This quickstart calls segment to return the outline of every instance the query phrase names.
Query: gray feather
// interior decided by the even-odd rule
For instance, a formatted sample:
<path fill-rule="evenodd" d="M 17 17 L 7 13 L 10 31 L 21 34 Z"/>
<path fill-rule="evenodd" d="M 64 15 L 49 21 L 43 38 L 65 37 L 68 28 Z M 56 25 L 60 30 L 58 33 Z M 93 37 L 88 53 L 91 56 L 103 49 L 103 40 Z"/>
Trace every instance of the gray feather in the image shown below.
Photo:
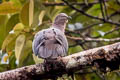
<path fill-rule="evenodd" d="M 38 55 L 38 51 L 39 47 L 37 46 L 40 46 L 43 42 L 43 38 L 44 38 L 43 34 L 43 30 L 41 31 L 40 31 L 35 35 L 32 46 L 33 52 L 36 54 L 34 55 Z M 40 34 L 40 35 L 39 36 L 39 34 Z"/>
<path fill-rule="evenodd" d="M 68 23 L 68 18 L 67 14 L 63 13 L 61 13 L 57 15 L 51 27 L 52 28 L 45 29 L 41 31 L 38 32 L 35 36 L 33 41 L 33 45 L 32 48 L 33 46 L 33 51 L 35 55 L 41 58 L 46 59 L 56 58 L 60 56 L 65 56 L 67 54 L 68 48 L 68 43 L 66 38 L 64 34 L 65 29 L 66 25 L 67 21 Z"/>
<path fill-rule="evenodd" d="M 36 34 L 34 39 L 33 42 L 33 53 L 34 51 L 35 55 L 38 55 L 38 57 L 46 59 L 47 58 L 57 58 L 59 56 L 65 56 L 67 53 L 68 45 L 67 40 L 65 36 L 59 29 L 53 28 L 48 28 L 50 29 L 46 29 L 41 31 Z"/>

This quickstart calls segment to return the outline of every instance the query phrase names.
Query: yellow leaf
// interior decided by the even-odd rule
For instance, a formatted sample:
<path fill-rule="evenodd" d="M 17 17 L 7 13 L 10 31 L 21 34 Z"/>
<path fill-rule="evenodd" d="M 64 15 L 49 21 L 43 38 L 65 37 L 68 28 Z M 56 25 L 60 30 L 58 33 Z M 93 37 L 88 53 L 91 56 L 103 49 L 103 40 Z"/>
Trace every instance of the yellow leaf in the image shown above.
<path fill-rule="evenodd" d="M 22 23 L 18 23 L 18 25 L 17 23 L 13 29 L 15 31 L 20 31 L 24 29 L 24 25 Z"/>
<path fill-rule="evenodd" d="M 20 13 L 20 20 L 25 26 L 29 26 L 29 3 L 27 1 L 27 4 L 26 2 L 22 8 L 21 12 Z"/>
<path fill-rule="evenodd" d="M 20 57 L 20 56 L 22 53 L 23 48 L 25 43 L 25 35 L 21 34 L 23 35 L 19 35 L 16 40 L 15 49 L 15 55 L 17 60 L 19 61 Z"/>
<path fill-rule="evenodd" d="M 7 49 L 6 48 L 9 44 L 10 43 L 14 40 L 16 39 L 16 38 L 24 28 L 25 27 L 21 24 L 23 23 L 19 23 L 15 25 L 15 26 L 11 32 L 12 32 L 12 34 L 8 34 L 4 41 L 3 40 L 2 49 L 3 50 Z M 10 32 L 9 31 L 9 33 L 10 33 Z"/>
<path fill-rule="evenodd" d="M 21 54 L 19 59 L 20 61 L 19 62 L 19 66 L 25 65 L 23 63 L 24 61 L 28 56 L 31 51 L 32 54 L 32 41 L 31 40 L 27 40 L 24 46 L 24 48 Z"/>
<path fill-rule="evenodd" d="M 8 34 L 15 26 L 19 21 L 19 14 L 15 14 L 13 15 L 9 18 L 9 14 L 8 17 L 9 19 L 8 20 L 6 24 L 6 33 Z"/>
<path fill-rule="evenodd" d="M 4 56 L 3 61 L 6 62 L 7 62 L 7 60 L 9 57 L 8 56 Z"/>
<path fill-rule="evenodd" d="M 33 58 L 36 64 L 41 63 L 44 61 L 42 58 L 39 58 L 33 54 Z"/>
<path fill-rule="evenodd" d="M 39 25 L 43 24 L 42 23 L 43 18 L 45 14 L 45 10 L 43 10 L 40 12 L 39 19 Z"/>
<path fill-rule="evenodd" d="M 34 6 L 34 1 L 32 0 L 28 0 L 30 1 L 26 2 L 22 8 L 21 12 L 20 13 L 20 21 L 26 26 L 31 26 L 32 22 L 33 24 L 33 20 Z"/>
<path fill-rule="evenodd" d="M 11 13 L 15 13 L 20 11 L 20 7 L 14 5 L 13 2 L 2 2 L 4 3 L 0 4 L 0 15 L 5 15 Z"/>
<path fill-rule="evenodd" d="M 18 34 L 18 33 L 14 34 L 9 34 L 5 39 L 3 42 L 2 47 L 3 52 L 4 51 L 8 45 L 10 43 L 15 39 Z"/>
<path fill-rule="evenodd" d="M 30 27 L 33 22 L 33 18 L 34 10 L 34 1 L 32 0 L 30 0 L 29 5 L 29 25 Z"/>
<path fill-rule="evenodd" d="M 8 56 L 11 56 L 12 55 L 12 51 L 9 51 L 8 54 Z"/>

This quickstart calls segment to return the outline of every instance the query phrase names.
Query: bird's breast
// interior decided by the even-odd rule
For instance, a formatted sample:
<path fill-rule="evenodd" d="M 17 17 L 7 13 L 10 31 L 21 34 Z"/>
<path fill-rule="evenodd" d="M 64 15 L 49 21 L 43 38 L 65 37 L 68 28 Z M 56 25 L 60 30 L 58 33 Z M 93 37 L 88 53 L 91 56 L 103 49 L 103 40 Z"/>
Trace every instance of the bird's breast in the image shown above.
<path fill-rule="evenodd" d="M 56 43 L 55 34 L 52 30 L 48 30 L 50 31 L 46 31 L 44 35 L 45 40 L 45 44 L 46 46 L 55 44 Z"/>
<path fill-rule="evenodd" d="M 46 39 L 53 39 L 55 37 L 55 33 L 54 32 L 50 30 L 51 31 L 46 31 L 45 34 L 44 34 Z"/>

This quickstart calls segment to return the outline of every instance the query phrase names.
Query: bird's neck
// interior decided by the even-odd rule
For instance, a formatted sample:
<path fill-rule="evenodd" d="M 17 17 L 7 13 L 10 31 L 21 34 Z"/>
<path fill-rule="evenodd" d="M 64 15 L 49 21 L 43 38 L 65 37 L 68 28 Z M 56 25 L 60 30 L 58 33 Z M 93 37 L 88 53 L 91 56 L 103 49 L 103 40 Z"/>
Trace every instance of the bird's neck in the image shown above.
<path fill-rule="evenodd" d="M 66 23 L 60 23 L 62 24 L 58 23 L 60 24 L 54 23 L 53 22 L 52 27 L 53 27 L 58 29 L 62 31 L 63 32 L 65 32 Z"/>

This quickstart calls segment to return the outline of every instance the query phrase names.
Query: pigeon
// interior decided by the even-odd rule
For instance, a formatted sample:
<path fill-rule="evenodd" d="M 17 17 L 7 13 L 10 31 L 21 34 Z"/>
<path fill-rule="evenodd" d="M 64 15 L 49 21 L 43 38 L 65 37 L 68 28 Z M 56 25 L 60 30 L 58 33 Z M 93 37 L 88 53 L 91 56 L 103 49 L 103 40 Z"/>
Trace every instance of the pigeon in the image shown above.
<path fill-rule="evenodd" d="M 55 59 L 59 57 L 63 57 L 67 55 L 68 49 L 68 42 L 64 33 L 65 31 L 66 24 L 68 23 L 68 19 L 71 17 L 69 16 L 68 15 L 64 13 L 61 13 L 57 15 L 54 20 L 50 28 L 46 29 L 44 29 L 36 33 L 34 37 L 32 46 L 33 52 L 34 54 L 40 58 L 45 59 Z"/>

